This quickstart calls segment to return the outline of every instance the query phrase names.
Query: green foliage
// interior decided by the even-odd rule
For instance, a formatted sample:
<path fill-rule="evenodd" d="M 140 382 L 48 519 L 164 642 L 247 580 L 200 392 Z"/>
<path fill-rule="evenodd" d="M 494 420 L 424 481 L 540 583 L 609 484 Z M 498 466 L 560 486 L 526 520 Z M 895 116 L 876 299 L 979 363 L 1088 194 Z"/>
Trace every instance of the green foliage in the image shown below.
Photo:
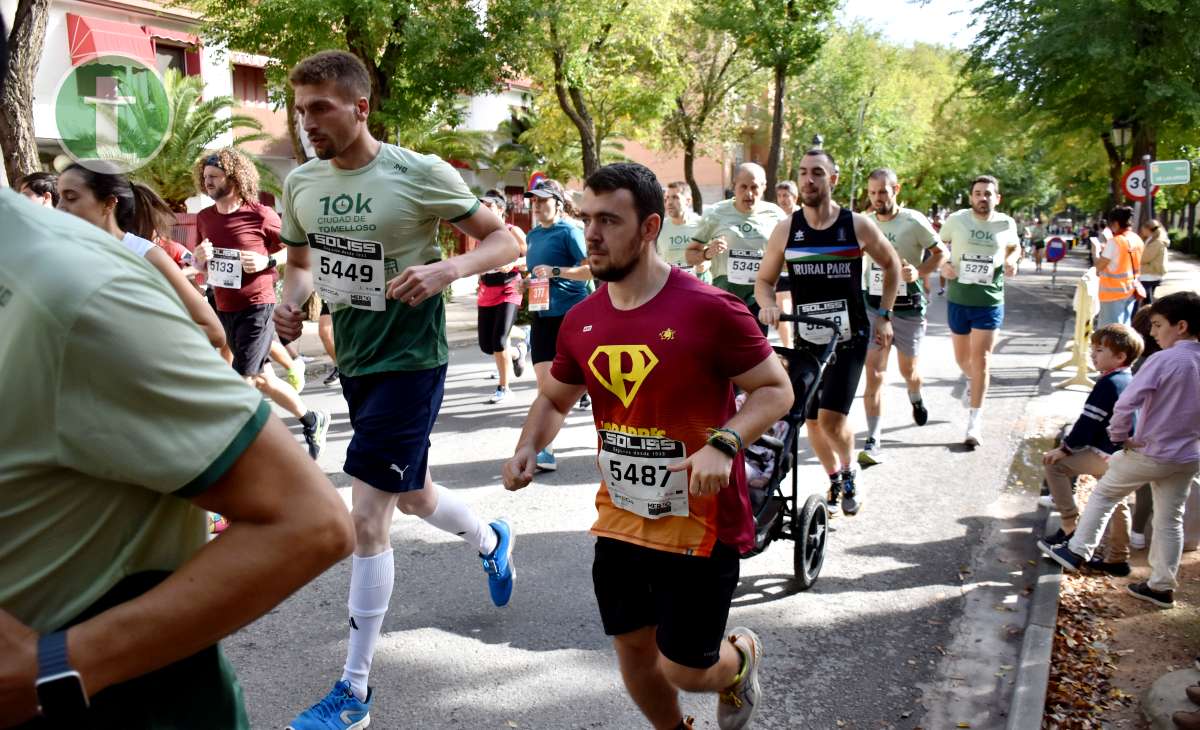
<path fill-rule="evenodd" d="M 558 153 L 569 146 L 577 147 L 579 158 L 578 174 L 587 175 L 604 162 L 605 143 L 619 138 L 636 139 L 651 136 L 670 105 L 675 81 L 668 45 L 669 18 L 681 0 L 647 3 L 628 0 L 497 0 L 489 5 L 489 20 L 498 26 L 517 30 L 511 47 L 518 60 L 515 69 L 534 78 L 538 89 L 533 102 L 532 126 L 520 140 L 564 172 L 569 171 Z"/>
<path fill-rule="evenodd" d="M 196 160 L 223 135 L 232 134 L 235 147 L 251 142 L 269 139 L 269 135 L 261 132 L 261 124 L 253 117 L 226 113 L 235 105 L 232 96 L 203 99 L 203 83 L 200 77 L 183 75 L 172 68 L 164 74 L 163 79 L 172 112 L 172 124 L 169 136 L 160 151 L 149 163 L 132 173 L 132 178 L 153 187 L 173 209 L 183 210 L 185 200 L 197 193 L 193 177 L 193 166 Z M 281 192 L 279 180 L 273 172 L 252 155 L 247 154 L 258 168 L 262 189 L 275 193 Z M 252 130 L 244 134 L 238 134 L 238 130 Z"/>
<path fill-rule="evenodd" d="M 1200 122 L 1200 44 L 1196 43 L 1195 29 L 1200 23 L 1200 4 L 1190 0 L 1098 0 L 1086 3 L 1075 0 L 985 0 L 976 11 L 977 36 L 970 49 L 967 70 L 975 87 L 991 99 L 1013 107 L 1027 127 L 1036 126 L 1052 136 L 1082 135 L 1106 153 L 1110 183 L 1116 186 L 1125 160 L 1155 153 L 1158 144 L 1175 132 L 1194 129 Z M 1116 119 L 1132 123 L 1133 150 L 1117 150 L 1107 136 Z"/>
<path fill-rule="evenodd" d="M 317 3 L 300 0 L 263 0 L 249 4 L 243 0 L 198 0 L 196 9 L 205 17 L 204 37 L 233 49 L 269 56 L 268 77 L 276 102 L 282 101 L 288 69 L 308 55 L 324 49 L 347 49 L 363 60 L 372 78 L 372 132 L 391 142 L 398 131 L 403 137 L 444 121 L 444 110 L 461 94 L 481 93 L 495 89 L 510 60 L 508 32 L 520 26 L 505 27 L 481 18 L 470 0 L 424 0 L 418 4 L 401 0 L 333 0 Z"/>
<path fill-rule="evenodd" d="M 705 26 L 694 8 L 677 12 L 671 23 L 670 43 L 675 67 L 679 69 L 683 82 L 676 90 L 672 109 L 663 122 L 661 146 L 669 150 L 681 150 L 684 154 L 684 176 L 693 190 L 693 204 L 698 212 L 703 204 L 692 166 L 695 157 L 719 151 L 722 145 L 733 141 L 740 135 L 743 124 L 744 110 L 764 87 L 762 75 L 757 70 L 748 53 L 730 33 Z"/>

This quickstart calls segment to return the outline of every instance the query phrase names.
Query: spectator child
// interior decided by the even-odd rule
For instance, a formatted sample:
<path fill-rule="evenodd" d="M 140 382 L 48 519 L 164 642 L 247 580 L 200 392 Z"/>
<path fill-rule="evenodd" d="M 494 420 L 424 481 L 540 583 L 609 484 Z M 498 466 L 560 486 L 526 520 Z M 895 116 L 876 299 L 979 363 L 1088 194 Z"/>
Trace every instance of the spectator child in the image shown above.
<path fill-rule="evenodd" d="M 1050 499 L 1042 498 L 1046 504 L 1060 510 L 1063 534 L 1050 542 L 1060 542 L 1075 530 L 1079 512 L 1072 488 L 1072 478 L 1085 474 L 1100 478 L 1106 473 L 1110 456 L 1118 449 L 1109 438 L 1107 430 L 1116 402 L 1131 380 L 1130 366 L 1141 354 L 1143 347 L 1142 337 L 1128 325 L 1110 324 L 1094 332 L 1091 337 L 1091 354 L 1094 365 L 1102 374 L 1089 395 L 1081 413 L 1060 447 L 1047 451 L 1043 459 L 1046 480 L 1050 490 Z M 1106 558 L 1092 562 L 1092 567 L 1116 575 L 1129 575 L 1129 508 L 1123 499 L 1116 507 Z"/>
<path fill-rule="evenodd" d="M 1054 545 L 1039 540 L 1040 551 L 1072 572 L 1091 556 L 1105 526 L 1118 503 L 1144 483 L 1151 483 L 1154 505 L 1154 538 L 1149 554 L 1151 573 L 1149 580 L 1128 585 L 1129 594 L 1160 607 L 1172 607 L 1182 546 L 1184 505 L 1193 478 L 1200 470 L 1200 293 L 1182 292 L 1161 298 L 1151 305 L 1152 336 L 1163 349 L 1147 361 L 1118 399 L 1108 429 L 1110 439 L 1124 448 L 1114 455 L 1087 504 L 1071 540 Z M 1138 434 L 1131 435 L 1135 411 L 1138 415 Z"/>

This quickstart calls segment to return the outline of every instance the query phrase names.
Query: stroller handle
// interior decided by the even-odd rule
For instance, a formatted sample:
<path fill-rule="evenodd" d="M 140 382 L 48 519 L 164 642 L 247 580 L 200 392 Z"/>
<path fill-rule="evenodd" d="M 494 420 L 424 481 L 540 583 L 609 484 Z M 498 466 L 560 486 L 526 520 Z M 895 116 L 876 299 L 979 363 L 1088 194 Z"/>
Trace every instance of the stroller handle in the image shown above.
<path fill-rule="evenodd" d="M 840 327 L 836 320 L 829 320 L 802 315 L 781 313 L 779 317 L 781 322 L 793 322 L 828 328 L 834 330 L 835 340 L 841 336 Z"/>

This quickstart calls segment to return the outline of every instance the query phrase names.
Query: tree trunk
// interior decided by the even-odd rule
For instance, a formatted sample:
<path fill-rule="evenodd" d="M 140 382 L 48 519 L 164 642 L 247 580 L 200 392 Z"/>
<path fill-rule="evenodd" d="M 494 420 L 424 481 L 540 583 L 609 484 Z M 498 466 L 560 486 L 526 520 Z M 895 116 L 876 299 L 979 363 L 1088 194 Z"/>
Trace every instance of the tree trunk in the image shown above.
<path fill-rule="evenodd" d="M 1110 132 L 1106 131 L 1100 135 L 1101 140 L 1105 150 L 1108 162 L 1108 172 L 1110 180 L 1110 189 L 1108 209 L 1111 209 L 1119 204 L 1123 197 L 1121 186 L 1121 181 L 1123 174 L 1123 162 L 1120 156 L 1119 151 L 1113 143 Z"/>
<path fill-rule="evenodd" d="M 702 194 L 695 177 L 694 169 L 696 144 L 695 139 L 690 138 L 684 141 L 684 177 L 691 191 L 693 208 L 694 212 L 701 215 L 703 211 L 703 205 Z"/>
<path fill-rule="evenodd" d="M 32 112 L 33 87 L 43 48 L 48 16 L 49 0 L 18 0 L 8 41 L 9 66 L 0 97 L 0 146 L 4 159 L 3 168 L 11 185 L 19 177 L 40 169 Z"/>
<path fill-rule="evenodd" d="M 783 122 L 783 106 L 786 87 L 786 66 L 781 64 L 774 67 L 774 92 L 770 146 L 766 166 L 766 189 L 764 193 L 765 199 L 772 202 L 776 201 L 775 188 L 778 178 L 778 171 L 781 155 Z"/>
<path fill-rule="evenodd" d="M 555 93 L 561 109 L 576 127 L 580 136 L 583 173 L 585 179 L 599 169 L 599 154 L 594 123 L 582 94 L 579 89 L 568 82 L 565 75 L 565 51 L 560 48 L 553 51 Z"/>
<path fill-rule="evenodd" d="M 1195 231 L 1195 222 L 1196 208 L 1200 203 L 1189 203 L 1188 208 L 1187 235 L 1190 237 L 1194 235 Z"/>
<path fill-rule="evenodd" d="M 290 83 L 285 86 L 285 112 L 288 122 L 288 132 L 294 159 L 298 166 L 308 161 L 308 157 L 304 148 L 295 107 L 295 97 L 293 88 Z"/>

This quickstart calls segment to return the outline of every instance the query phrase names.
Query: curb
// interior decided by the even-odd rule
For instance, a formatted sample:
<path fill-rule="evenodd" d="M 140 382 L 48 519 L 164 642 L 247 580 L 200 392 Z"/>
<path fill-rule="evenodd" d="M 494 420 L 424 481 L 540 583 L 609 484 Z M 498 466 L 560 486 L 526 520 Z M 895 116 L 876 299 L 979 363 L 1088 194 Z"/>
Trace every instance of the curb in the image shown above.
<path fill-rule="evenodd" d="M 1035 556 L 1038 566 L 1014 682 L 1015 686 L 1008 714 L 1007 730 L 1024 730 L 1041 727 L 1047 693 L 1062 574 L 1061 567 L 1045 558 L 1035 548 Z M 1057 512 L 1039 505 L 1039 512 L 1045 512 L 1041 533 L 1034 536 L 1039 539 L 1061 528 L 1061 520 Z M 1073 322 L 1069 320 L 1064 323 L 1059 343 L 1061 348 L 1074 331 Z M 1048 369 L 1044 377 L 1053 379 L 1055 371 Z"/>
<path fill-rule="evenodd" d="M 1008 716 L 1007 730 L 1025 730 L 1041 726 L 1046 698 L 1062 573 L 1062 568 L 1039 555 L 1037 576 L 1025 629 L 1015 681 L 1015 688 Z M 1060 525 L 1058 516 L 1045 507 L 1038 507 L 1047 513 L 1042 532 L 1042 536 L 1053 533 Z"/>

